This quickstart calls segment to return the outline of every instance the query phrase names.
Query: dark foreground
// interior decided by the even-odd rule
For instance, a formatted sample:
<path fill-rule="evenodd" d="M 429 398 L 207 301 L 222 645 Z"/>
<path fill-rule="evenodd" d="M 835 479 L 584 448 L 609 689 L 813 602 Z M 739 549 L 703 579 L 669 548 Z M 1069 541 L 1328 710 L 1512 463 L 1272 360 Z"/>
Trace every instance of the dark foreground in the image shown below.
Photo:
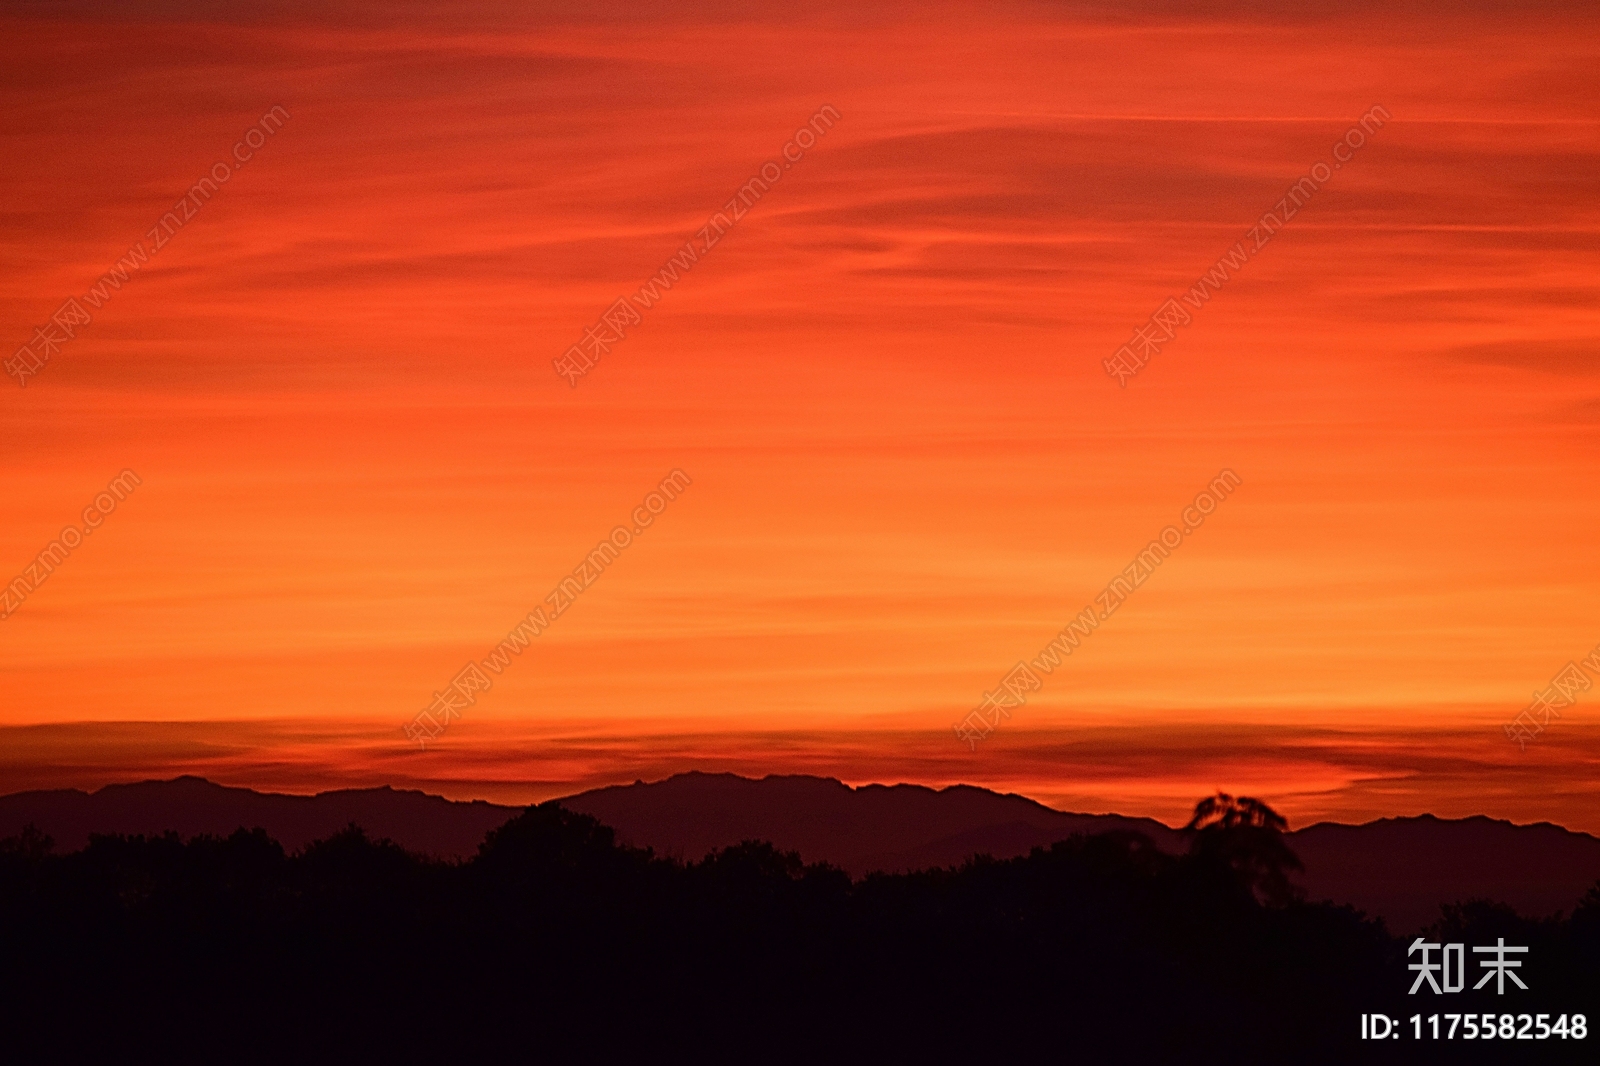
<path fill-rule="evenodd" d="M 1411 1014 L 1482 1012 L 1600 1015 L 1600 885 L 1565 919 L 1532 922 L 1489 902 L 1446 908 L 1431 940 L 1466 943 L 1470 972 L 1465 992 L 1408 996 L 1407 946 L 1350 909 L 1293 901 L 1281 873 L 1292 860 L 1269 829 L 1214 826 L 1196 833 L 1190 854 L 1170 857 L 1132 832 L 1071 839 L 1022 859 L 862 880 L 750 843 L 687 866 L 618 846 L 599 823 L 546 803 L 491 833 L 475 859 L 461 864 L 432 863 L 352 829 L 290 856 L 262 831 L 199 839 L 96 837 L 84 851 L 55 856 L 36 835 L 0 842 L 1 1062 L 389 1062 L 964 1061 L 1303 1063 L 1595 1061 L 1596 1040 L 1412 1040 Z M 1470 946 L 1499 939 L 1530 947 L 1520 972 L 1530 990 L 1471 990 L 1479 971 Z M 1379 1011 L 1403 1020 L 1403 1039 L 1362 1043 L 1360 1015 Z"/>

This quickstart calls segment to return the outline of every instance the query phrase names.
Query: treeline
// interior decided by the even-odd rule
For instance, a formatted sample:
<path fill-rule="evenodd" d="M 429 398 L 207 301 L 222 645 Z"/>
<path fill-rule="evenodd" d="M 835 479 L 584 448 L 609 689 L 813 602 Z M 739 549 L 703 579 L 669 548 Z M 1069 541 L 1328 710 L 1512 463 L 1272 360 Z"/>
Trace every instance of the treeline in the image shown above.
<path fill-rule="evenodd" d="M 1407 996 L 1406 944 L 1351 909 L 1296 900 L 1282 875 L 1295 864 L 1271 823 L 1224 816 L 1195 829 L 1188 855 L 1166 855 L 1137 833 L 1077 837 L 1012 861 L 975 860 L 958 869 L 852 879 L 839 870 L 750 842 L 686 864 L 622 846 L 595 820 L 543 803 L 490 834 L 472 861 L 453 864 L 422 859 L 352 828 L 290 856 L 261 830 L 218 838 L 96 836 L 84 850 L 58 856 L 36 832 L 0 842 L 0 963 L 4 968 L 2 1062 L 339 1062 L 994 1062 L 1283 1063 L 1593 1061 L 1590 1041 L 1510 1046 L 1360 1042 L 1360 1013 L 1517 1010 L 1597 1013 L 1600 885 L 1566 918 L 1536 922 L 1485 902 L 1449 909 L 1438 931 L 1454 941 L 1527 944 L 1529 992 Z"/>

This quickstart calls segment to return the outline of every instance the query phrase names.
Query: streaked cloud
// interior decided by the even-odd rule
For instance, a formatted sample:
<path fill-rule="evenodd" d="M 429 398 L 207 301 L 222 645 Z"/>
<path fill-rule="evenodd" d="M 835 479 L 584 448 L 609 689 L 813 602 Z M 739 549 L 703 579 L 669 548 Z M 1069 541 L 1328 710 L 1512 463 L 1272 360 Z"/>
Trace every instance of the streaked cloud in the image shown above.
<path fill-rule="evenodd" d="M 529 781 L 566 789 L 708 765 L 835 772 L 851 780 L 978 780 L 1061 801 L 1161 814 L 1230 762 L 1204 738 L 1261 748 L 1233 723 L 1279 715 L 1258 782 L 1297 811 L 1380 811 L 1384 795 L 1442 813 L 1474 798 L 1520 813 L 1533 765 L 1557 813 L 1578 810 L 1593 744 L 1575 722 L 1544 763 L 1482 748 L 1541 678 L 1600 643 L 1591 375 L 1600 298 L 1594 11 L 1580 4 L 1364 5 L 1336 12 L 1264 2 L 761 9 L 732 5 L 174 3 L 9 5 L 0 26 L 16 57 L 1 68 L 0 337 L 20 341 L 68 295 L 84 291 L 274 104 L 294 116 L 37 379 L 0 402 L 0 570 L 33 557 L 112 472 L 133 466 L 148 482 L 123 514 L 0 630 L 6 724 L 54 738 L 5 772 L 35 784 L 83 772 L 191 772 L 263 786 L 395 778 L 506 797 Z M 1247 486 L 1106 628 L 989 770 L 948 733 L 996 675 L 1048 639 L 1223 465 Z M 500 635 L 673 467 L 693 470 L 695 489 L 532 654 L 535 665 L 486 695 L 424 768 L 401 762 L 401 727 L 465 658 Z M 1163 300 L 1188 288 L 1374 103 L 1394 116 L 1126 391 L 1109 384 L 1100 363 Z M 607 305 L 640 287 L 825 102 L 844 116 L 576 391 L 549 364 Z M 470 738 L 527 735 L 557 721 L 569 737 L 544 759 Z M 1372 729 L 1323 733 L 1331 707 Z M 1104 733 L 1109 708 L 1142 724 Z"/>

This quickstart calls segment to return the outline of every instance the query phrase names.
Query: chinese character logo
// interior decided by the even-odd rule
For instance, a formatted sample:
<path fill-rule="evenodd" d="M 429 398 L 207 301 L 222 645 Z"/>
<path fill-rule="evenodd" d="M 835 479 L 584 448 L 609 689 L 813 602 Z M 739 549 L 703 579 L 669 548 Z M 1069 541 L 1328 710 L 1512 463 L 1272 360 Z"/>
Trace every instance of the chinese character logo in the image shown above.
<path fill-rule="evenodd" d="M 1460 943 L 1445 944 L 1427 943 L 1419 935 L 1407 950 L 1408 957 L 1420 952 L 1422 961 L 1409 964 L 1408 968 L 1418 974 L 1407 994 L 1415 994 L 1425 982 L 1434 994 L 1460 992 L 1465 986 L 1465 945 Z M 1473 953 L 1492 953 L 1494 958 L 1481 961 L 1480 965 L 1488 970 L 1473 988 L 1482 989 L 1492 978 L 1497 979 L 1497 994 L 1504 994 L 1504 984 L 1507 977 L 1519 988 L 1526 991 L 1527 987 L 1512 970 L 1522 967 L 1522 961 L 1506 959 L 1507 953 L 1526 953 L 1530 949 L 1525 946 L 1506 946 L 1502 936 L 1494 947 L 1473 947 Z M 1432 961 L 1432 953 L 1442 949 L 1442 957 L 1440 962 Z"/>

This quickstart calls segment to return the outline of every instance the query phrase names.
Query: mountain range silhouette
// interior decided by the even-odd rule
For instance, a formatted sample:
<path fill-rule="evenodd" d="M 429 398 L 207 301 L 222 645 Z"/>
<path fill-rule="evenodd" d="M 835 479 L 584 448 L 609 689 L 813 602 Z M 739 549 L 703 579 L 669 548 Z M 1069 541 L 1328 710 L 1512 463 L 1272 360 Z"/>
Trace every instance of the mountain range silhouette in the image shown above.
<path fill-rule="evenodd" d="M 690 861 L 746 840 L 763 840 L 812 862 L 830 862 L 858 878 L 874 871 L 896 872 L 957 865 L 977 854 L 1011 858 L 1078 834 L 1141 832 L 1163 851 L 1176 854 L 1186 847 L 1183 833 L 1150 818 L 1061 812 L 1021 796 L 961 785 L 938 789 L 906 784 L 851 786 L 830 778 L 774 775 L 757 780 L 731 774 L 690 772 L 656 782 L 606 787 L 563 798 L 562 805 L 614 828 L 619 841 Z M 1309 899 L 1351 904 L 1406 934 L 1438 918 L 1440 904 L 1477 899 L 1499 900 L 1532 917 L 1568 910 L 1600 876 L 1600 838 L 1547 823 L 1521 825 L 1482 816 L 1450 820 L 1422 814 L 1354 825 L 1319 823 L 1287 834 L 1286 839 L 1306 867 L 1299 881 Z M 260 792 L 188 777 L 107 786 L 91 793 L 78 790 L 32 791 L 0 797 L 0 837 L 14 836 L 30 823 L 54 839 L 58 852 L 80 849 L 92 834 L 217 836 L 259 827 L 292 851 L 353 824 L 414 852 L 448 859 L 473 856 L 485 835 L 523 810 L 479 801 L 459 802 L 413 790 L 381 788 L 330 791 L 308 796 Z"/>

